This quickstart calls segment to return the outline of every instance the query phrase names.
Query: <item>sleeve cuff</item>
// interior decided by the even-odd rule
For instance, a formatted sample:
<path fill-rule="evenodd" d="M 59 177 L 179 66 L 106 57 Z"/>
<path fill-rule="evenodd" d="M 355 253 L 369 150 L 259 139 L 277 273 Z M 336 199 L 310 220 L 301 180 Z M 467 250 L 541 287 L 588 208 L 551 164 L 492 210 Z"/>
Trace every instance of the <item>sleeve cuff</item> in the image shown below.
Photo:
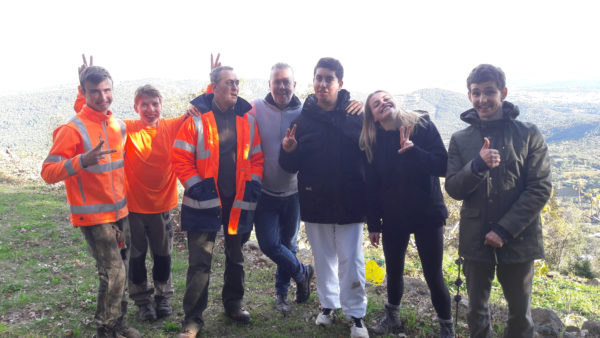
<path fill-rule="evenodd" d="M 499 225 L 495 224 L 492 227 L 492 231 L 493 231 L 498 234 L 501 238 L 504 244 L 508 243 L 509 240 L 511 236 L 510 235 L 506 230 Z"/>

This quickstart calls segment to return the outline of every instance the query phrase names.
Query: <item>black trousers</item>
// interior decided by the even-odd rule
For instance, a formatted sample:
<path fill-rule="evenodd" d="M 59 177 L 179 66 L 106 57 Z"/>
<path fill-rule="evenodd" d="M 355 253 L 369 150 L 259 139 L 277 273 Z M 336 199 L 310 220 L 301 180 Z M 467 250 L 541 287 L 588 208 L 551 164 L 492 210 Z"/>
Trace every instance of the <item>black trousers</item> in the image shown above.
<path fill-rule="evenodd" d="M 415 239 L 425 278 L 431 294 L 432 303 L 439 318 L 446 319 L 451 319 L 451 311 L 450 296 L 442 272 L 443 246 L 443 226 L 434 227 L 424 226 L 419 230 L 414 232 Z M 411 233 L 397 228 L 384 226 L 382 236 L 383 249 L 386 263 L 388 302 L 393 305 L 400 305 L 401 299 L 403 295 L 404 287 L 403 275 L 405 260 L 405 256 Z"/>
<path fill-rule="evenodd" d="M 213 251 L 217 232 L 187 232 L 188 237 L 189 263 L 186 282 L 186 289 L 183 300 L 183 305 L 185 316 L 184 323 L 193 322 L 203 324 L 202 312 L 206 309 L 208 300 L 208 291 Z M 226 201 L 222 201 L 223 206 L 222 213 L 226 262 L 225 261 L 224 282 L 222 293 L 222 299 L 225 310 L 231 311 L 241 307 L 244 294 L 245 273 L 243 264 L 244 260 L 242 249 L 243 244 L 249 239 L 251 233 L 232 235 L 227 234 L 229 218 L 233 199 Z"/>

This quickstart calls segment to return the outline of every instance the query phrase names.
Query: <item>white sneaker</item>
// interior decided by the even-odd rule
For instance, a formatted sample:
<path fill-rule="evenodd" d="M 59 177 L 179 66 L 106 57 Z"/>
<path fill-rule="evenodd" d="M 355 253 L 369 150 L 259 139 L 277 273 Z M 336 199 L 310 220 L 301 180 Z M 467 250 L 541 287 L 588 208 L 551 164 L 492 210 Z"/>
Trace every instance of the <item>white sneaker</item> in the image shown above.
<path fill-rule="evenodd" d="M 352 317 L 351 320 L 352 325 L 351 326 L 351 333 L 350 337 L 357 338 L 368 338 L 369 336 L 368 331 L 365 325 L 363 318 L 358 318 Z"/>
<path fill-rule="evenodd" d="M 323 308 L 320 313 L 319 313 L 315 322 L 317 325 L 321 325 L 325 326 L 333 324 L 335 320 L 333 310 L 328 308 Z"/>

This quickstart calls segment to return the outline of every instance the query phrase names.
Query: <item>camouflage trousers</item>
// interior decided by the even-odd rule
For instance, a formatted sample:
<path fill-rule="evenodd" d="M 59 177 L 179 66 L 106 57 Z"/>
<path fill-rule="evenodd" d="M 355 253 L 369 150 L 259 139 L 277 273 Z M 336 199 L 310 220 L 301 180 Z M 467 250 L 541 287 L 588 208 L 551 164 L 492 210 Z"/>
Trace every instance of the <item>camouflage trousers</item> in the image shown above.
<path fill-rule="evenodd" d="M 171 270 L 171 256 L 173 244 L 173 230 L 170 211 L 161 213 L 145 214 L 130 212 L 129 219 L 131 234 L 131 253 L 128 280 L 129 296 L 138 306 L 152 302 L 152 293 L 157 297 L 171 299 L 174 293 Z M 146 256 L 149 247 L 153 261 L 152 274 L 153 285 L 148 281 L 146 265 Z"/>
<path fill-rule="evenodd" d="M 95 322 L 99 328 L 113 329 L 121 325 L 125 325 L 125 317 L 127 308 L 126 289 L 126 279 L 128 267 L 130 238 L 129 223 L 127 217 L 113 223 L 108 223 L 91 226 L 79 226 L 84 236 L 90 253 L 95 259 L 98 272 L 99 284 L 97 298 L 97 306 L 95 316 Z"/>

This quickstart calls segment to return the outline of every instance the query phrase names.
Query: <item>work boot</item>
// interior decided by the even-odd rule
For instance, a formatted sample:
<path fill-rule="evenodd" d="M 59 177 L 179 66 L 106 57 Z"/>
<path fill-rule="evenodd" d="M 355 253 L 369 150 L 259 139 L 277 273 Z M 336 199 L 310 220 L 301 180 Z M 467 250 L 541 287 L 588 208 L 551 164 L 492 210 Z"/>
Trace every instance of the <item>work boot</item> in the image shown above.
<path fill-rule="evenodd" d="M 453 338 L 456 336 L 455 335 L 453 319 L 452 317 L 449 319 L 444 319 L 438 318 L 439 323 L 440 327 L 440 338 Z"/>
<path fill-rule="evenodd" d="M 157 318 L 157 314 L 152 302 L 144 304 L 138 305 L 139 313 L 139 317 L 141 321 L 155 321 Z"/>
<path fill-rule="evenodd" d="M 233 310 L 227 310 L 226 308 L 225 312 L 226 316 L 235 321 L 246 324 L 250 322 L 251 321 L 251 317 L 248 311 L 246 311 L 240 308 L 237 308 Z"/>
<path fill-rule="evenodd" d="M 182 330 L 177 336 L 177 338 L 195 338 L 198 333 L 202 328 L 203 324 L 194 322 L 189 322 L 184 324 Z"/>
<path fill-rule="evenodd" d="M 128 326 L 124 324 L 116 328 L 116 336 L 118 337 L 120 336 L 128 338 L 141 338 L 142 336 L 140 332 L 136 329 Z"/>
<path fill-rule="evenodd" d="M 114 328 L 108 328 L 104 326 L 100 327 L 97 327 L 96 333 L 96 337 L 99 338 L 112 338 L 116 337 L 115 331 Z"/>
<path fill-rule="evenodd" d="M 353 338 L 368 338 L 369 336 L 368 331 L 364 323 L 364 322 L 363 318 L 359 318 L 351 317 L 351 333 L 350 337 Z"/>
<path fill-rule="evenodd" d="M 385 316 L 374 326 L 370 329 L 373 334 L 379 335 L 383 335 L 391 333 L 396 334 L 404 334 L 404 329 L 399 316 L 400 309 L 400 305 L 392 305 L 388 303 L 385 306 Z"/>
<path fill-rule="evenodd" d="M 276 311 L 277 310 L 281 312 L 285 315 L 287 315 L 291 310 L 289 304 L 287 300 L 287 295 L 283 295 L 277 294 L 275 302 Z"/>
<path fill-rule="evenodd" d="M 167 298 L 162 296 L 155 296 L 156 310 L 157 317 L 160 318 L 165 317 L 171 315 L 173 311 L 170 303 L 170 299 Z"/>
<path fill-rule="evenodd" d="M 304 279 L 297 283 L 296 302 L 301 303 L 305 302 L 309 299 L 311 291 L 310 288 L 310 283 L 312 278 L 314 274 L 314 270 L 312 265 L 306 265 L 305 270 Z"/>

